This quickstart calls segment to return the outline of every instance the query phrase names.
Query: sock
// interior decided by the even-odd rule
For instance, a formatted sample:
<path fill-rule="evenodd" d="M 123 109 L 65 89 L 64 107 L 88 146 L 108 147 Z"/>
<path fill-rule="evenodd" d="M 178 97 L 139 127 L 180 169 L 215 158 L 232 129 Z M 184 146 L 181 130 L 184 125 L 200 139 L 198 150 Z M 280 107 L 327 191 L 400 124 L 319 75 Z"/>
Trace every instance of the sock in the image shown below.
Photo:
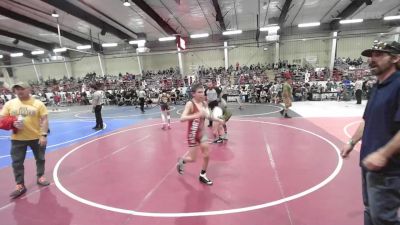
<path fill-rule="evenodd" d="M 201 170 L 201 173 L 199 174 L 204 175 L 206 174 L 206 171 L 205 170 Z"/>
<path fill-rule="evenodd" d="M 165 125 L 166 122 L 165 119 L 166 121 L 165 117 L 164 112 L 161 112 L 161 116 L 163 124 Z"/>

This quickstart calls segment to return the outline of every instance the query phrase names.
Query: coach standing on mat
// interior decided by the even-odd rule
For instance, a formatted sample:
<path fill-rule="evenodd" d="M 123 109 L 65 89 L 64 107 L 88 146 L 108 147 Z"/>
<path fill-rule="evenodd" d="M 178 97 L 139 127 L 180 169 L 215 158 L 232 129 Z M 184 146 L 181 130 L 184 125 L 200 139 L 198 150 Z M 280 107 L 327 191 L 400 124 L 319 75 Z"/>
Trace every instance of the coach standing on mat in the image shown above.
<path fill-rule="evenodd" d="M 399 213 L 400 207 L 400 71 L 396 70 L 396 65 L 400 60 L 400 44 L 396 42 L 389 44 L 380 42 L 374 44 L 373 48 L 365 50 L 361 53 L 363 56 L 370 57 L 369 62 L 371 73 L 375 75 L 378 80 L 377 84 L 372 90 L 371 97 L 366 107 L 363 117 L 363 121 L 358 128 L 355 134 L 343 148 L 342 153 L 343 158 L 347 157 L 357 142 L 362 140 L 360 159 L 362 170 L 362 184 L 363 200 L 365 208 L 364 213 L 364 225 L 400 225 Z"/>
<path fill-rule="evenodd" d="M 99 90 L 99 84 L 94 84 L 92 87 L 94 91 L 92 99 L 92 105 L 93 109 L 92 110 L 95 114 L 96 122 L 96 126 L 92 129 L 99 130 L 103 129 L 103 121 L 101 113 L 102 107 L 102 92 L 103 91 Z"/>
<path fill-rule="evenodd" d="M 292 118 L 288 115 L 288 111 L 289 109 L 292 105 L 293 94 L 292 93 L 292 82 L 291 78 L 287 78 L 285 83 L 283 84 L 282 93 L 282 97 L 284 105 L 284 110 L 283 108 L 280 112 L 284 117 L 285 118 Z"/>
<path fill-rule="evenodd" d="M 37 174 L 37 185 L 46 186 L 50 184 L 44 177 L 45 167 L 45 151 L 47 142 L 48 122 L 48 112 L 46 106 L 41 101 L 37 100 L 30 95 L 31 91 L 30 85 L 24 82 L 18 82 L 17 84 L 13 85 L 12 90 L 18 97 L 7 102 L 4 106 L 1 112 L 1 116 L 14 116 L 18 117 L 18 120 L 14 122 L 14 127 L 18 128 L 18 132 L 11 134 L 11 152 L 12 166 L 16 183 L 16 190 L 11 193 L 9 197 L 16 198 L 27 192 L 24 182 L 24 162 L 28 146 L 32 149 L 36 162 Z"/>

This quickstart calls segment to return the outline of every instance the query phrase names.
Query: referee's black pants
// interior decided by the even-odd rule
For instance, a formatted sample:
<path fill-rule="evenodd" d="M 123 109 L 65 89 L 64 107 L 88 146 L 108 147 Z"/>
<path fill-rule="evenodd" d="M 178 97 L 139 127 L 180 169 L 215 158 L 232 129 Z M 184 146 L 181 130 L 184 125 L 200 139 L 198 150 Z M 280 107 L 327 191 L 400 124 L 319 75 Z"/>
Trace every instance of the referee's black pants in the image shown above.
<path fill-rule="evenodd" d="M 103 122 L 101 113 L 102 107 L 102 105 L 96 105 L 94 111 L 95 112 L 96 124 L 95 128 L 101 128 L 102 130 L 103 126 Z"/>
<path fill-rule="evenodd" d="M 357 90 L 356 90 L 355 94 L 357 102 L 357 104 L 361 104 L 362 100 L 362 91 L 363 90 L 359 89 Z"/>

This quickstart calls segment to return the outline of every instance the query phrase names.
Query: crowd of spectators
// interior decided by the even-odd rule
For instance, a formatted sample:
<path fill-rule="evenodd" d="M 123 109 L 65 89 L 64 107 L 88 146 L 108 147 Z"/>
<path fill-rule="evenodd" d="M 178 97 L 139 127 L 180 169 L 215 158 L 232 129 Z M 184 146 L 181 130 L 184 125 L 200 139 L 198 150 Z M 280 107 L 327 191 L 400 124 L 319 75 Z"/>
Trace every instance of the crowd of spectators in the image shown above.
<path fill-rule="evenodd" d="M 69 105 L 78 104 L 83 105 L 90 104 L 90 86 L 99 83 L 104 91 L 105 104 L 130 105 L 136 104 L 137 92 L 142 89 L 146 91 L 149 104 L 155 99 L 162 90 L 167 90 L 171 92 L 174 99 L 179 103 L 189 98 L 188 87 L 194 82 L 206 83 L 211 81 L 231 95 L 243 95 L 243 100 L 254 103 L 275 102 L 281 91 L 283 81 L 288 78 L 293 78 L 293 95 L 295 101 L 313 100 L 313 93 L 323 93 L 330 92 L 337 93 L 337 99 L 350 100 L 353 95 L 353 81 L 358 78 L 354 76 L 331 76 L 327 68 L 313 68 L 291 64 L 286 61 L 281 61 L 273 64 L 261 64 L 241 65 L 237 63 L 228 68 L 199 66 L 192 74 L 182 78 L 178 67 L 155 71 L 142 71 L 142 75 L 130 73 L 100 76 L 93 72 L 79 78 L 49 79 L 40 83 L 32 83 L 32 93 L 43 101 L 55 105 L 65 104 Z M 339 58 L 335 60 L 336 65 L 345 65 L 359 66 L 363 64 L 361 58 L 355 60 Z M 4 102 L 14 97 L 9 89 L 2 88 L 0 101 Z M 365 80 L 364 90 L 366 97 L 373 81 Z"/>

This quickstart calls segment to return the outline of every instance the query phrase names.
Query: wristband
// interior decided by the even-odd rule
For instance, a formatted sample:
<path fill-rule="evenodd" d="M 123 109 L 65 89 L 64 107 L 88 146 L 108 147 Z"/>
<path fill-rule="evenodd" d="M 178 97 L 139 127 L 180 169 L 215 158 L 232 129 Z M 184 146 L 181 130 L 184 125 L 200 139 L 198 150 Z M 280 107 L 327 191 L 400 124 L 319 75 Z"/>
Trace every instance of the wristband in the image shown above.
<path fill-rule="evenodd" d="M 354 139 L 350 139 L 348 142 L 348 144 L 352 146 L 353 148 L 355 145 L 355 144 L 353 140 Z"/>

